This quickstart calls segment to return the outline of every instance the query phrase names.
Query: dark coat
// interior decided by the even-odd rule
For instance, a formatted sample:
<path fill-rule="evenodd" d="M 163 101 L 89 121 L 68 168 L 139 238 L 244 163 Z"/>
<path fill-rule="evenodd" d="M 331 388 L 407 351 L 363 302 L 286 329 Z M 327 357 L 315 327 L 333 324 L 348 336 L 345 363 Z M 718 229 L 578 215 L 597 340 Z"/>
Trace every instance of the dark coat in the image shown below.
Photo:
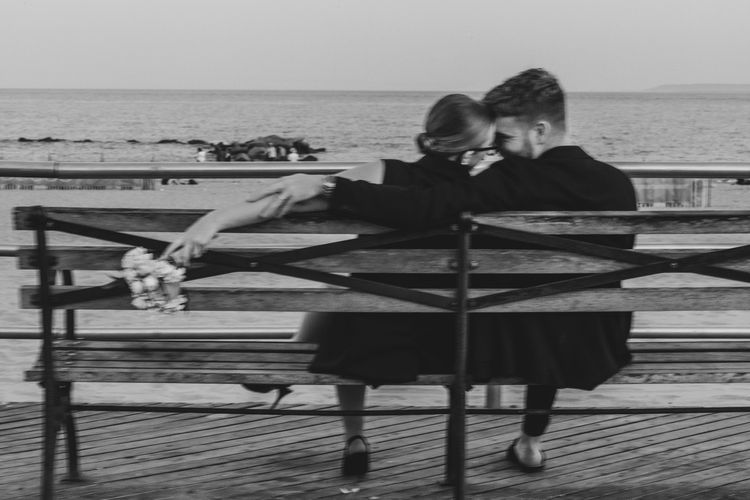
<path fill-rule="evenodd" d="M 503 210 L 634 210 L 636 206 L 634 189 L 627 176 L 612 166 L 595 160 L 578 147 L 564 146 L 547 151 L 537 159 L 512 158 L 501 160 L 473 178 L 456 164 L 443 159 L 427 157 L 412 165 L 388 160 L 383 186 L 340 178 L 332 199 L 335 208 L 351 212 L 362 218 L 394 227 L 427 227 L 454 220 L 461 211 L 483 212 Z M 516 376 L 534 384 L 592 389 L 622 368 L 631 358 L 626 344 L 632 317 L 631 313 L 563 313 L 505 314 L 471 313 L 469 371 L 476 380 L 484 380 L 492 376 Z M 333 314 L 328 318 L 329 326 L 310 371 L 352 376 L 372 383 L 412 381 L 419 373 L 449 373 L 453 365 L 453 323 L 446 314 Z M 515 276 L 472 275 L 472 287 L 519 287 L 550 281 L 550 277 L 527 275 Z M 406 286 L 434 287 L 453 286 L 450 275 L 400 277 L 381 275 L 378 279 Z M 628 236 L 591 236 L 582 239 L 624 248 L 632 248 L 633 238 Z M 471 246 L 479 248 L 505 248 L 519 245 L 494 239 L 475 238 Z M 435 238 L 409 245 L 417 247 L 452 248 L 456 241 Z"/>

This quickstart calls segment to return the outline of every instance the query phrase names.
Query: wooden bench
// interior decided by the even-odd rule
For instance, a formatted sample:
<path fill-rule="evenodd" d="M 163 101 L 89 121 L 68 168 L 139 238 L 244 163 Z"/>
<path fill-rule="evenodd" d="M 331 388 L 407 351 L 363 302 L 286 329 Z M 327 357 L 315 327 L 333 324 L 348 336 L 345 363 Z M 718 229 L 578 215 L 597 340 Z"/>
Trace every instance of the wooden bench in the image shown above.
<path fill-rule="evenodd" d="M 413 384 L 450 385 L 450 406 L 428 411 L 449 415 L 446 477 L 458 499 L 464 497 L 466 413 L 519 413 L 523 410 L 466 408 L 465 387 L 473 382 L 466 375 L 466 325 L 471 312 L 674 311 L 750 309 L 750 247 L 648 252 L 601 247 L 567 239 L 564 235 L 669 233 L 687 235 L 714 233 L 750 233 L 750 211 L 652 211 L 644 212 L 497 213 L 473 217 L 465 215 L 457 223 L 427 231 L 396 231 L 360 221 L 310 214 L 233 230 L 240 233 L 367 235 L 359 238 L 290 250 L 247 246 L 214 249 L 190 270 L 185 286 L 192 311 L 444 312 L 455 316 L 457 328 L 456 369 L 455 374 L 420 376 Z M 159 253 L 168 241 L 149 239 L 129 233 L 182 232 L 205 210 L 17 207 L 14 211 L 16 229 L 36 231 L 36 245 L 19 251 L 19 267 L 38 270 L 38 284 L 21 286 L 21 307 L 41 309 L 43 342 L 39 361 L 26 374 L 26 380 L 42 382 L 45 390 L 45 431 L 42 488 L 43 498 L 52 498 L 56 439 L 61 427 L 66 430 L 69 478 L 79 479 L 78 450 L 73 411 L 80 410 L 207 411 L 211 409 L 138 405 L 73 404 L 70 391 L 74 382 L 245 384 L 350 384 L 358 382 L 339 377 L 309 373 L 306 368 L 317 347 L 313 344 L 269 341 L 165 340 L 81 340 L 76 337 L 75 310 L 111 310 L 113 314 L 149 314 L 133 310 L 123 280 L 103 279 L 101 285 L 91 287 L 75 286 L 72 274 L 119 271 L 124 250 L 142 245 Z M 711 383 L 750 382 L 750 340 L 706 340 L 667 341 L 642 339 L 632 342 L 635 361 L 609 382 L 616 383 Z M 585 277 L 533 290 L 468 290 L 467 275 L 477 269 L 485 273 L 571 273 Z M 739 286 L 654 287 L 589 289 L 600 284 L 664 272 L 695 272 L 739 281 Z M 344 273 L 457 273 L 456 290 L 412 290 L 349 278 Z M 266 272 L 306 279 L 318 283 L 308 287 L 248 286 L 195 286 L 189 280 L 233 272 Z M 426 234 L 457 233 L 459 244 L 455 250 L 374 248 L 383 244 L 417 238 Z M 545 250 L 471 250 L 469 236 L 475 232 L 547 246 Z M 103 240 L 101 245 L 72 246 L 48 245 L 48 235 L 55 230 Z M 53 326 L 53 310 L 65 310 L 65 334 L 55 335 Z M 248 408 L 231 412 L 275 414 L 300 413 L 292 409 Z M 690 408 L 648 408 L 649 412 L 698 411 Z M 521 380 L 492 380 L 495 384 L 519 384 Z M 710 410 L 750 411 L 748 406 Z M 324 414 L 341 415 L 335 411 L 319 411 Z M 62 284 L 54 284 L 59 273 Z M 632 409 L 610 409 L 616 413 Z"/>

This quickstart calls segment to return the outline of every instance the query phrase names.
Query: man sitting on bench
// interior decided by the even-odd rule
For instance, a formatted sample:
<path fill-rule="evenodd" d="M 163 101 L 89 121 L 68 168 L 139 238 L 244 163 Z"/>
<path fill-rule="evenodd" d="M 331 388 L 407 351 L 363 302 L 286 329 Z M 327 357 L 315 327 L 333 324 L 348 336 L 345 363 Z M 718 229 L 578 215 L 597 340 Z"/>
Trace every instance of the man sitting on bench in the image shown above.
<path fill-rule="evenodd" d="M 433 186 L 388 186 L 338 177 L 298 174 L 279 179 L 257 194 L 253 199 L 277 195 L 265 210 L 264 215 L 281 216 L 297 203 L 312 199 L 326 198 L 332 210 L 346 211 L 364 219 L 394 227 L 429 227 L 455 219 L 462 211 L 483 212 L 506 210 L 636 210 L 636 198 L 629 177 L 611 165 L 595 160 L 580 148 L 568 143 L 564 93 L 555 77 L 543 69 L 530 69 L 511 78 L 489 91 L 483 100 L 496 114 L 496 144 L 504 158 L 477 175 L 460 182 L 446 182 Z M 558 389 L 567 387 L 591 390 L 619 371 L 631 358 L 627 345 L 632 314 L 628 313 L 479 314 L 472 315 L 470 324 L 474 356 L 470 369 L 475 380 L 497 376 L 516 376 L 528 381 L 526 404 L 529 409 L 550 409 Z M 528 473 L 542 470 L 545 464 L 540 440 L 549 422 L 549 414 L 527 414 L 520 436 L 506 450 L 507 458 Z M 634 238 L 630 236 L 591 236 L 580 239 L 622 248 L 632 248 Z M 510 285 L 526 286 L 544 283 L 544 279 L 531 275 Z M 327 349 L 329 342 L 319 338 L 321 352 Z"/>

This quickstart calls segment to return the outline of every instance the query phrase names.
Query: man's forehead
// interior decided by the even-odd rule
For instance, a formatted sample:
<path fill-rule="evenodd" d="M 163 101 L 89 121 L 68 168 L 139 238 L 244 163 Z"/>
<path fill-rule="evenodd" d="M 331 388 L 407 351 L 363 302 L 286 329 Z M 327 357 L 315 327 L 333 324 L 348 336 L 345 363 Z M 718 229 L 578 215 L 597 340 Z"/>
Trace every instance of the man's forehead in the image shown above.
<path fill-rule="evenodd" d="M 495 123 L 497 130 L 508 130 L 521 128 L 522 123 L 517 117 L 513 116 L 505 116 L 503 117 L 497 117 Z"/>

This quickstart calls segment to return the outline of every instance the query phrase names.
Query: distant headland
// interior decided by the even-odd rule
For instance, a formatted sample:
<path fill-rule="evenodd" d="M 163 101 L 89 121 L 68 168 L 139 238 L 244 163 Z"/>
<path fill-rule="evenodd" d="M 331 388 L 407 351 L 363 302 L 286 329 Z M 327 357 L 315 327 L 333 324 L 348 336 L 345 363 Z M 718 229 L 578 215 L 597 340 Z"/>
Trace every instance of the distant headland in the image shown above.
<path fill-rule="evenodd" d="M 750 93 L 750 84 L 671 84 L 669 85 L 662 85 L 644 90 L 646 92 L 682 93 Z"/>

